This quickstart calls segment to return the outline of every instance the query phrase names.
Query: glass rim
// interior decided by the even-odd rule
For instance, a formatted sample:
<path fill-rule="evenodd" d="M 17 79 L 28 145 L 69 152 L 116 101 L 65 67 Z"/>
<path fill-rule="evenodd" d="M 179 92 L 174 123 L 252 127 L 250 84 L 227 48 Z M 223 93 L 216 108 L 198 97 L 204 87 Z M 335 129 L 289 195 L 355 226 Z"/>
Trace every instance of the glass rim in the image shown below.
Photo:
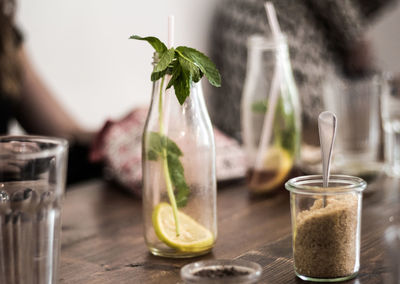
<path fill-rule="evenodd" d="M 33 135 L 13 135 L 1 136 L 0 134 L 0 144 L 7 142 L 23 142 L 42 143 L 46 143 L 55 145 L 50 149 L 46 149 L 40 150 L 36 152 L 30 153 L 23 152 L 17 153 L 19 152 L 7 153 L 0 153 L 0 159 L 8 158 L 12 157 L 22 159 L 34 159 L 45 158 L 49 157 L 54 156 L 62 152 L 67 150 L 68 146 L 68 142 L 66 139 L 54 137 L 47 136 Z"/>
<path fill-rule="evenodd" d="M 254 281 L 260 278 L 262 271 L 261 266 L 256 262 L 239 259 L 215 259 L 213 260 L 207 260 L 190 263 L 182 267 L 181 272 L 180 272 L 182 280 L 190 281 L 194 283 L 202 283 L 206 280 L 205 277 L 193 275 L 198 271 L 209 268 L 210 269 L 214 269 L 218 267 L 236 267 L 246 269 L 250 273 L 246 275 L 234 276 L 228 276 L 222 280 L 240 282 Z M 220 283 L 222 279 L 220 277 L 216 279 L 207 279 L 207 283 Z"/>
<path fill-rule="evenodd" d="M 323 186 L 311 186 L 307 184 L 314 183 L 323 183 L 323 175 L 307 175 L 289 179 L 285 184 L 285 188 L 292 193 L 306 194 L 315 195 L 327 195 L 348 193 L 355 192 L 361 192 L 367 187 L 367 183 L 362 179 L 358 177 L 346 175 L 330 175 L 329 182 L 342 183 L 344 185 L 336 186 L 332 187 L 328 186 L 329 191 L 323 190 Z"/>
<path fill-rule="evenodd" d="M 279 36 L 279 42 L 277 43 L 274 38 L 270 36 L 268 37 L 264 35 L 260 34 L 254 34 L 250 36 L 249 36 L 247 40 L 247 47 L 250 48 L 266 50 L 271 49 L 277 49 L 279 45 L 280 46 L 283 45 L 287 46 L 287 40 L 286 36 L 282 34 L 282 35 Z"/>

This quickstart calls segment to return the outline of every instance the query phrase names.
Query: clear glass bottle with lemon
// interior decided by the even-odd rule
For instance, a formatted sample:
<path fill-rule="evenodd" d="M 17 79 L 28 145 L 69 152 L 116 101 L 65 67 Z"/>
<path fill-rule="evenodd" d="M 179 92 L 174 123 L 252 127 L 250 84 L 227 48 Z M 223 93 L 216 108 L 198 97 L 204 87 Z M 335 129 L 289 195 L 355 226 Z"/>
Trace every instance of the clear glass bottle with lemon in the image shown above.
<path fill-rule="evenodd" d="M 204 254 L 210 251 L 214 245 L 217 237 L 216 200 L 215 147 L 212 125 L 206 108 L 200 80 L 204 74 L 210 83 L 216 86 L 220 86 L 220 76 L 214 64 L 203 54 L 191 48 L 181 46 L 167 49 L 165 45 L 157 39 L 152 37 L 142 38 L 138 36 L 132 36 L 133 39 L 148 41 L 156 50 L 153 63 L 154 67 L 151 78 L 154 83 L 150 107 L 143 134 L 142 147 L 144 236 L 146 244 L 152 254 L 160 256 L 178 258 L 192 257 Z"/>
<path fill-rule="evenodd" d="M 246 76 L 241 105 L 242 136 L 248 164 L 248 187 L 251 192 L 256 194 L 269 193 L 283 186 L 295 165 L 299 155 L 300 145 L 301 125 L 299 100 L 296 86 L 293 78 L 286 41 L 284 37 L 275 40 L 256 35 L 249 38 L 248 43 L 248 58 Z"/>

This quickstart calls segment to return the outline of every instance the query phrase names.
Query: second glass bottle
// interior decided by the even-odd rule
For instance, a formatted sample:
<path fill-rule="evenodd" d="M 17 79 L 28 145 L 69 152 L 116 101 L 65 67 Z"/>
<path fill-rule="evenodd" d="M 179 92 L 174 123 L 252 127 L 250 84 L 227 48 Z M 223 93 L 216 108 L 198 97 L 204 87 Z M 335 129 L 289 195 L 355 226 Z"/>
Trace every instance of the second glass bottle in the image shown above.
<path fill-rule="evenodd" d="M 299 98 L 293 76 L 286 41 L 284 36 L 275 41 L 256 34 L 248 39 L 248 52 L 246 76 L 241 105 L 242 135 L 247 157 L 248 177 L 248 186 L 250 191 L 256 194 L 269 193 L 280 187 L 283 187 L 284 182 L 288 179 L 298 157 L 300 146 L 301 123 Z"/>

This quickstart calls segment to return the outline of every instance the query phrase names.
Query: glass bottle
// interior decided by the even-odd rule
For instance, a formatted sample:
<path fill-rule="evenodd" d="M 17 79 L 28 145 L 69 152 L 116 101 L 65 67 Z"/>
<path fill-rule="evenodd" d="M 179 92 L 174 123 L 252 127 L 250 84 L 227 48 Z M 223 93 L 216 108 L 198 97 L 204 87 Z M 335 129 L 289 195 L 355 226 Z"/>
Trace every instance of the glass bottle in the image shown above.
<path fill-rule="evenodd" d="M 143 196 L 144 235 L 146 244 L 152 254 L 167 257 L 179 258 L 192 257 L 204 254 L 210 251 L 214 245 L 217 235 L 216 202 L 215 147 L 212 126 L 205 103 L 200 82 L 191 84 L 189 96 L 181 106 L 175 95 L 173 87 L 165 89 L 170 77 L 166 76 L 153 83 L 152 99 L 144 130 L 142 144 Z M 182 155 L 175 155 L 180 151 Z"/>
<path fill-rule="evenodd" d="M 247 158 L 248 173 L 247 177 L 249 190 L 253 193 L 268 193 L 282 186 L 288 178 L 299 156 L 301 127 L 299 98 L 293 77 L 285 38 L 281 37 L 277 42 L 258 35 L 254 35 L 248 39 L 248 52 L 246 76 L 241 103 L 241 114 L 242 136 Z"/>

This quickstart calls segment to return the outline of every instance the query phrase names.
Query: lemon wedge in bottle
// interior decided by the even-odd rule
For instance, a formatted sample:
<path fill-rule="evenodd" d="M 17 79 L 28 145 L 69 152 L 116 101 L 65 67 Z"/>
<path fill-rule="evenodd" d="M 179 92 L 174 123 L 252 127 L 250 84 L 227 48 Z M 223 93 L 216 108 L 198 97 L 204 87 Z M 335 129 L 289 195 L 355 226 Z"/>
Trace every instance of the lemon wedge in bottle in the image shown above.
<path fill-rule="evenodd" d="M 177 236 L 172 208 L 168 203 L 162 202 L 157 205 L 153 210 L 152 219 L 154 229 L 156 234 L 159 239 L 170 247 L 183 252 L 199 252 L 209 250 L 213 245 L 214 241 L 214 237 L 210 230 L 207 229 L 185 213 L 179 211 L 178 215 L 180 230 L 179 236 Z"/>
<path fill-rule="evenodd" d="M 288 176 L 293 165 L 293 159 L 288 151 L 280 147 L 275 146 L 268 149 L 263 160 L 263 167 L 261 171 L 254 171 L 251 176 L 249 185 L 253 193 L 264 193 L 269 192 L 273 190 L 277 187 L 284 183 Z"/>

